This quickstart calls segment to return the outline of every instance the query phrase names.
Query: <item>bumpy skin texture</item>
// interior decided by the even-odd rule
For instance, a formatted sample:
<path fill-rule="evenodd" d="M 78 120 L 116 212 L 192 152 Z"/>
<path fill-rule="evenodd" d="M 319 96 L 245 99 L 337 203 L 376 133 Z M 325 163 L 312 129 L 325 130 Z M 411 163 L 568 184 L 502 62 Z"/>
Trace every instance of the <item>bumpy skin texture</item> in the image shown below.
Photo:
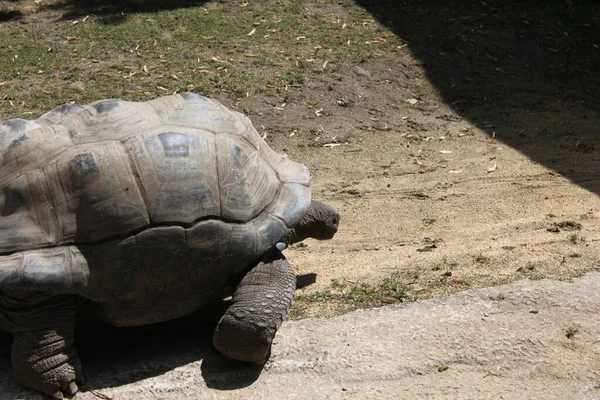
<path fill-rule="evenodd" d="M 1 325 L 12 332 L 14 337 L 11 353 L 12 364 L 17 381 L 33 389 L 47 394 L 56 399 L 74 395 L 82 383 L 81 365 L 77 354 L 73 347 L 76 301 L 75 296 L 50 296 L 38 293 L 22 295 L 10 295 L 2 293 L 0 300 L 3 309 Z"/>
<path fill-rule="evenodd" d="M 260 363 L 266 361 L 268 357 L 273 339 L 277 330 L 283 321 L 292 303 L 296 286 L 296 277 L 293 270 L 281 252 L 273 250 L 267 257 L 246 274 L 238 286 L 233 296 L 232 303 L 220 321 L 214 333 L 213 344 L 222 354 L 237 360 Z"/>

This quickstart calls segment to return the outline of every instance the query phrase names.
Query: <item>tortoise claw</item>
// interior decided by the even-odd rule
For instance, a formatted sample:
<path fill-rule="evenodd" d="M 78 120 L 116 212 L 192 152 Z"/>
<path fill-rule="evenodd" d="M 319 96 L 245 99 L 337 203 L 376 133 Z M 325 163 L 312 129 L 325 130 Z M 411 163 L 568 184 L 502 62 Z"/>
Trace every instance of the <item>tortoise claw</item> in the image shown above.
<path fill-rule="evenodd" d="M 79 390 L 79 389 L 78 385 L 74 382 L 71 382 L 65 392 L 66 392 L 66 394 L 70 396 L 74 396 Z"/>

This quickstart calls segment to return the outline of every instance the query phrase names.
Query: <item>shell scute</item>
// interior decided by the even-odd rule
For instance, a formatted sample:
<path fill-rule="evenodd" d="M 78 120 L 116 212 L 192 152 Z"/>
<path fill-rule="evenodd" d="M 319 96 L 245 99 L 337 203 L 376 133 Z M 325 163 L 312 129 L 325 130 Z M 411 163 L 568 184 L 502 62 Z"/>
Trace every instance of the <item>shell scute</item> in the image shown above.
<path fill-rule="evenodd" d="M 44 169 L 47 182 L 51 183 L 50 188 L 53 201 L 52 206 L 60 224 L 60 232 L 56 242 L 62 243 L 75 242 L 92 242 L 126 234 L 142 228 L 150 223 L 143 197 L 136 180 L 131 163 L 123 145 L 117 141 L 84 146 L 86 148 L 73 147 Z"/>
<path fill-rule="evenodd" d="M 273 200 L 281 184 L 274 170 L 266 165 L 259 151 L 241 138 L 230 135 L 217 135 L 217 162 L 221 199 L 221 215 L 224 219 L 243 222 L 247 222 L 259 215 Z"/>
<path fill-rule="evenodd" d="M 204 131 L 194 131 L 184 128 L 172 128 L 168 127 L 132 137 L 125 142 L 126 146 L 139 177 L 139 183 L 145 195 L 151 222 L 174 222 L 189 224 L 198 219 L 220 215 L 219 191 L 216 167 L 214 159 L 215 153 L 214 135 Z"/>

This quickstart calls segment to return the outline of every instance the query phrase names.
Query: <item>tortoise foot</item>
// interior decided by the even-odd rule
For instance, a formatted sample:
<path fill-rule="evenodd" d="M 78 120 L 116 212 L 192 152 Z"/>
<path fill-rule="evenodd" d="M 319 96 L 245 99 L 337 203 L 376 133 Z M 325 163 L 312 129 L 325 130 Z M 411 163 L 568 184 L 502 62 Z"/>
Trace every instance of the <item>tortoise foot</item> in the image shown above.
<path fill-rule="evenodd" d="M 231 305 L 217 326 L 213 338 L 213 344 L 221 353 L 230 358 L 242 361 L 262 363 L 266 362 L 270 354 L 271 344 L 276 333 L 291 306 L 296 286 L 296 277 L 290 265 L 279 251 L 274 251 L 245 275 L 238 286 L 232 300 Z"/>

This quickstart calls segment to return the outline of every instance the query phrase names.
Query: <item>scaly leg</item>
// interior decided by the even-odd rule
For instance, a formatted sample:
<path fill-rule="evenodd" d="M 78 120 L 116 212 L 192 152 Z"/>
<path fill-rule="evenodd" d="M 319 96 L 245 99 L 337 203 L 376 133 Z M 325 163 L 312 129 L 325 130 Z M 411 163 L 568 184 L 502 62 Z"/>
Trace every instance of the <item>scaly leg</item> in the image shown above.
<path fill-rule="evenodd" d="M 280 251 L 274 250 L 262 261 L 248 272 L 240 282 L 233 296 L 232 303 L 220 321 L 214 333 L 213 344 L 218 350 L 229 358 L 252 362 L 265 362 L 270 353 L 272 340 L 291 306 L 296 286 L 296 276 L 290 265 Z"/>
<path fill-rule="evenodd" d="M 54 296 L 37 292 L 22 296 L 13 297 L 3 292 L 0 296 L 0 308 L 3 312 L 3 322 L 14 336 L 11 358 L 16 379 L 25 386 L 51 396 L 56 399 L 62 399 L 64 395 L 73 396 L 78 390 L 78 384 L 82 384 L 82 379 L 80 363 L 76 352 L 72 347 L 76 314 L 77 297 L 68 295 Z"/>

